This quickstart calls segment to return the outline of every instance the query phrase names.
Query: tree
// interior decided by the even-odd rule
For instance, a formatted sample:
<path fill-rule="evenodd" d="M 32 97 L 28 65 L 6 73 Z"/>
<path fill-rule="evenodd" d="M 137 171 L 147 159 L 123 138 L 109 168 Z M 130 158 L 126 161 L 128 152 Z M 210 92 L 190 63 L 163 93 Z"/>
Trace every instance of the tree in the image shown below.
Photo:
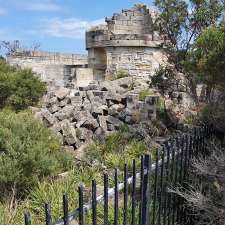
<path fill-rule="evenodd" d="M 183 72 L 182 62 L 186 60 L 186 57 L 191 47 L 191 46 L 204 29 L 214 24 L 215 25 L 221 17 L 223 13 L 225 8 L 223 0 L 192 0 L 188 1 L 182 0 L 155 0 L 155 4 L 160 12 L 159 20 L 161 21 L 161 32 L 165 34 L 169 40 L 168 44 L 169 62 L 173 63 L 179 71 Z"/>
<path fill-rule="evenodd" d="M 33 106 L 37 104 L 39 100 L 43 95 L 46 91 L 46 84 L 38 79 L 31 70 L 24 70 L 10 66 L 4 60 L 0 60 L 0 108 L 7 106 L 11 107 L 16 110 L 26 109 L 29 106 Z"/>
<path fill-rule="evenodd" d="M 37 51 L 40 47 L 40 43 L 36 42 L 32 42 L 34 43 L 29 47 L 27 46 L 23 46 L 19 40 L 15 40 L 13 41 L 1 41 L 0 44 L 0 50 L 3 49 L 7 50 L 6 51 L 6 55 L 11 55 L 19 53 L 25 53 L 29 54 L 30 52 Z"/>
<path fill-rule="evenodd" d="M 212 26 L 204 30 L 200 36 L 198 37 L 196 41 L 192 47 L 192 50 L 189 54 L 189 58 L 186 64 L 186 69 L 196 74 L 197 77 L 201 79 L 201 81 L 207 85 L 208 91 L 208 100 L 211 92 L 213 88 L 224 90 L 225 86 L 225 22 L 224 22 L 217 26 Z"/>

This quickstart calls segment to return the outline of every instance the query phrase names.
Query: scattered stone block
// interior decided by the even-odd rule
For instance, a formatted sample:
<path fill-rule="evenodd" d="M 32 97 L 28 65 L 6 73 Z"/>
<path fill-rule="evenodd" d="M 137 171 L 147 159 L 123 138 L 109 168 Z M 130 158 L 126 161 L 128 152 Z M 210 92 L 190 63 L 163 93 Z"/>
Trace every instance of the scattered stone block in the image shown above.
<path fill-rule="evenodd" d="M 59 89 L 55 91 L 55 96 L 60 100 L 64 99 L 68 94 L 69 96 L 70 90 L 66 88 L 60 87 Z"/>

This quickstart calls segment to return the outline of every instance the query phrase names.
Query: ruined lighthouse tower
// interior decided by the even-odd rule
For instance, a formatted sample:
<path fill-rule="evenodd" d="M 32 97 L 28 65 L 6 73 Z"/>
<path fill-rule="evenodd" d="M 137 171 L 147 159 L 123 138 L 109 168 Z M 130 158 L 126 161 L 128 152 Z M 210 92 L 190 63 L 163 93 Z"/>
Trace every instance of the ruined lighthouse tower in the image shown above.
<path fill-rule="evenodd" d="M 130 76 L 150 77 L 159 66 L 166 58 L 165 53 L 163 48 L 164 38 L 158 31 L 154 30 L 154 24 L 157 18 L 157 13 L 151 9 L 147 5 L 137 4 L 128 10 L 124 10 L 120 13 L 116 13 L 110 18 L 106 18 L 106 25 L 102 25 L 92 28 L 86 32 L 86 48 L 88 51 L 88 60 L 89 68 L 93 68 L 94 78 L 96 80 L 103 80 L 119 71 L 127 71 Z"/>

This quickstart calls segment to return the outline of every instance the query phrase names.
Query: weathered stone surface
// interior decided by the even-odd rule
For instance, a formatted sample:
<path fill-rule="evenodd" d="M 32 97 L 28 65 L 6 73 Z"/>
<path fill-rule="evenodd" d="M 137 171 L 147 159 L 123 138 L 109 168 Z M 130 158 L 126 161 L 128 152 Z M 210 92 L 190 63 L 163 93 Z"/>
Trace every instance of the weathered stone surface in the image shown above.
<path fill-rule="evenodd" d="M 76 134 L 78 139 L 84 142 L 86 141 L 90 141 L 93 136 L 93 132 L 84 127 L 81 127 L 76 129 Z"/>
<path fill-rule="evenodd" d="M 111 124 L 116 128 L 117 128 L 121 127 L 124 123 L 115 117 L 109 115 L 109 117 L 108 115 L 106 121 Z"/>
<path fill-rule="evenodd" d="M 61 109 L 58 105 L 54 104 L 52 106 L 47 109 L 52 113 L 54 113 L 60 110 Z"/>
<path fill-rule="evenodd" d="M 99 126 L 105 131 L 107 131 L 107 123 L 106 120 L 107 122 L 107 117 L 105 116 L 98 116 L 98 118 Z"/>
<path fill-rule="evenodd" d="M 93 118 L 89 118 L 85 120 L 81 126 L 82 127 L 84 127 L 90 130 L 95 131 L 99 126 L 98 122 Z"/>
<path fill-rule="evenodd" d="M 70 104 L 71 101 L 69 97 L 65 97 L 64 99 L 59 102 L 59 106 L 62 107 L 67 106 L 65 105 Z"/>
<path fill-rule="evenodd" d="M 59 87 L 59 89 L 55 91 L 55 96 L 60 100 L 64 99 L 68 94 L 69 96 L 70 90 L 69 89 L 61 87 L 60 89 Z"/>
<path fill-rule="evenodd" d="M 49 125 L 53 125 L 58 122 L 57 121 L 57 120 L 55 116 L 50 113 L 47 109 L 44 109 L 40 112 L 42 113 L 42 117 L 47 121 Z"/>
<path fill-rule="evenodd" d="M 109 115 L 113 116 L 117 116 L 119 113 L 120 112 L 125 108 L 125 106 L 121 104 L 115 104 L 111 106 L 110 105 L 108 112 Z"/>
<path fill-rule="evenodd" d="M 130 110 L 135 110 L 136 108 L 136 107 L 138 100 L 138 95 L 132 94 L 134 95 L 128 95 L 126 99 L 126 107 Z"/>
<path fill-rule="evenodd" d="M 79 96 L 74 96 L 70 97 L 71 105 L 75 106 L 79 106 L 82 105 L 82 98 L 79 94 Z"/>
<path fill-rule="evenodd" d="M 75 128 L 71 125 L 69 120 L 64 120 L 63 122 L 62 120 L 61 127 L 63 132 L 64 140 L 68 145 L 71 145 L 76 144 L 77 140 Z"/>
<path fill-rule="evenodd" d="M 43 109 L 39 114 L 37 111 L 36 115 L 40 120 L 56 134 L 59 134 L 63 140 L 64 145 L 71 146 L 71 148 L 76 149 L 88 142 L 95 136 L 101 139 L 106 135 L 122 126 L 124 123 L 131 125 L 137 124 L 141 120 L 152 119 L 151 114 L 153 116 L 156 102 L 152 97 L 142 102 L 138 101 L 138 94 L 131 94 L 128 90 L 128 100 L 126 99 L 126 95 L 120 95 L 112 91 L 100 91 L 101 87 L 99 85 L 97 90 L 78 91 L 80 92 L 74 96 L 68 94 L 61 99 L 57 98 L 54 92 L 51 92 L 46 99 L 46 105 L 48 105 L 48 109 Z M 124 81 L 120 83 L 124 85 Z"/>
<path fill-rule="evenodd" d="M 90 112 L 85 110 L 80 111 L 74 110 L 72 116 L 72 118 L 78 122 L 82 120 L 83 119 L 88 118 L 92 118 L 92 116 Z"/>
<path fill-rule="evenodd" d="M 58 100 L 57 97 L 53 97 L 45 100 L 47 103 L 47 107 L 51 107 L 53 105 L 57 105 L 58 104 Z"/>

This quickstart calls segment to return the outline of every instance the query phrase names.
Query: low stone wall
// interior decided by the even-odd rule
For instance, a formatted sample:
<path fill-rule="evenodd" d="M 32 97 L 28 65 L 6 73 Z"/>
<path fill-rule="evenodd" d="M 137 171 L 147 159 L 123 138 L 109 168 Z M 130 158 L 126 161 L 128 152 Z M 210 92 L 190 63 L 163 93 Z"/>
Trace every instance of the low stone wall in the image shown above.
<path fill-rule="evenodd" d="M 62 87 L 70 83 L 68 79 L 73 76 L 72 69 L 70 74 L 68 74 L 68 67 L 75 68 L 83 67 L 87 67 L 88 62 L 87 61 L 87 55 L 71 54 L 56 53 L 42 52 L 21 52 L 7 57 L 7 62 L 11 65 L 18 66 L 21 68 L 25 69 L 29 68 L 39 76 L 42 81 L 47 82 L 50 88 Z"/>
<path fill-rule="evenodd" d="M 22 50 L 17 52 L 12 55 L 8 56 L 8 61 L 19 59 L 17 60 L 32 60 L 41 63 L 41 62 L 47 64 L 54 64 L 73 65 L 82 65 L 87 64 L 87 55 L 77 54 L 61 53 L 55 52 L 35 51 L 24 51 Z"/>

